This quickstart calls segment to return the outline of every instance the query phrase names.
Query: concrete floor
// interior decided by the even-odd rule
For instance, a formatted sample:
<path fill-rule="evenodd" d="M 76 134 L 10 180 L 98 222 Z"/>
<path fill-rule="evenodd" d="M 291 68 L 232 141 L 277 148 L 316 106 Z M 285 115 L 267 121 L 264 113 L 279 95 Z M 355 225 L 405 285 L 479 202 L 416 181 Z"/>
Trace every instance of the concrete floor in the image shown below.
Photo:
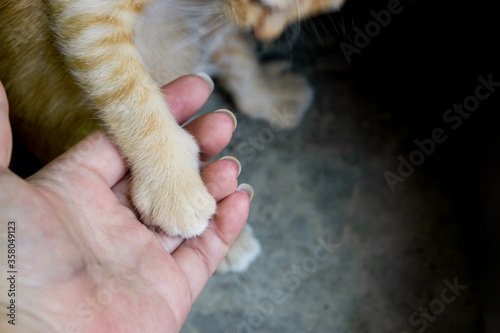
<path fill-rule="evenodd" d="M 236 113 L 239 124 L 231 144 L 222 154 L 238 157 L 244 166 L 239 182 L 249 182 L 255 190 L 249 221 L 262 245 L 262 253 L 246 273 L 214 276 L 196 302 L 183 328 L 182 333 L 241 332 L 393 332 L 397 333 L 430 332 L 498 332 L 500 328 L 498 273 L 498 202 L 500 154 L 496 151 L 500 138 L 491 114 L 498 109 L 499 96 L 493 96 L 459 129 L 453 130 L 442 120 L 445 111 L 475 92 L 479 76 L 491 74 L 500 82 L 489 37 L 493 38 L 486 14 L 470 22 L 469 7 L 435 8 L 422 3 L 402 14 L 402 18 L 384 31 L 348 65 L 342 55 L 327 18 L 314 27 L 314 39 L 307 32 L 296 48 L 283 51 L 280 56 L 293 61 L 294 67 L 306 75 L 316 91 L 314 104 L 299 127 L 291 131 L 271 131 L 269 125 Z M 383 175 L 387 171 L 397 174 L 400 155 L 407 159 L 417 147 L 414 141 L 428 139 L 435 128 L 442 128 L 448 138 L 409 176 L 392 191 Z M 224 94 L 216 90 L 205 110 L 234 107 Z M 355 22 L 368 22 L 347 9 L 342 16 Z M 387 4 L 380 2 L 368 4 L 366 14 Z M 266 48 L 275 51 L 289 44 L 283 43 Z M 256 142 L 251 153 L 246 149 L 251 142 Z"/>
<path fill-rule="evenodd" d="M 453 204 L 444 194 L 440 184 L 418 170 L 392 192 L 383 176 L 386 170 L 395 171 L 399 163 L 396 157 L 403 153 L 397 138 L 382 127 L 391 115 L 377 109 L 371 100 L 356 92 L 352 81 L 344 75 L 337 75 L 322 68 L 311 68 L 308 74 L 315 87 L 316 96 L 314 105 L 299 128 L 291 131 L 271 132 L 268 124 L 251 120 L 237 113 L 239 124 L 231 144 L 223 153 L 241 159 L 243 171 L 239 179 L 252 185 L 255 190 L 249 221 L 262 245 L 262 254 L 246 273 L 214 276 L 195 304 L 182 332 L 412 332 L 427 325 L 426 332 L 478 332 L 480 325 L 472 278 L 464 253 L 458 249 L 459 238 Z M 457 284 L 468 286 L 448 304 L 440 301 L 443 289 L 456 280 Z M 216 94 L 206 108 L 232 107 Z M 239 148 L 253 141 L 249 137 L 255 137 L 254 154 Z M 434 314 L 412 315 L 430 306 L 435 306 Z"/>
<path fill-rule="evenodd" d="M 385 171 L 397 172 L 399 155 L 407 158 L 416 147 L 414 140 L 428 138 L 433 129 L 444 126 L 442 116 L 445 110 L 474 92 L 478 76 L 493 73 L 495 80 L 500 81 L 500 75 L 486 58 L 498 59 L 490 49 L 493 29 L 483 14 L 470 24 L 470 4 L 461 9 L 458 3 L 437 15 L 435 5 L 414 2 L 348 65 L 340 53 L 338 43 L 329 39 L 334 29 L 322 22 L 314 28 L 316 40 L 305 33 L 297 49 L 281 51 L 309 79 L 316 92 L 314 104 L 299 127 L 290 131 L 274 131 L 266 123 L 249 119 L 235 110 L 239 124 L 231 143 L 221 155 L 232 155 L 240 159 L 244 168 L 238 180 L 252 184 L 255 190 L 249 221 L 262 247 L 262 253 L 246 273 L 213 276 L 199 297 L 182 329 L 182 333 L 241 332 L 317 332 L 409 333 L 418 332 L 491 333 L 500 331 L 500 316 L 498 278 L 498 203 L 500 155 L 497 150 L 500 137 L 491 113 L 498 110 L 498 95 L 484 102 L 478 112 L 457 131 L 446 130 L 450 140 L 437 146 L 435 152 L 402 183 L 396 184 L 394 193 L 389 187 L 384 176 Z M 342 17 L 355 25 L 363 26 L 370 9 L 384 8 L 386 1 L 370 1 L 360 17 L 346 9 Z M 204 110 L 208 112 L 223 107 L 234 109 L 230 100 L 217 88 Z M 22 175 L 29 175 L 34 164 L 18 157 L 24 153 L 19 146 L 12 167 Z M 448 22 L 441 27 L 444 16 Z"/>

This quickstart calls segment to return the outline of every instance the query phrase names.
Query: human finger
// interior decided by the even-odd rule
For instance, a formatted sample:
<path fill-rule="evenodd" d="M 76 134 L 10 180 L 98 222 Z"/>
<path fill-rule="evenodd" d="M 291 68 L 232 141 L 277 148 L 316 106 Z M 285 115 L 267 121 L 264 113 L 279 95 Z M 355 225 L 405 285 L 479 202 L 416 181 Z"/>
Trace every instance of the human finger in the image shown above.
<path fill-rule="evenodd" d="M 74 172 L 79 168 L 86 168 L 92 170 L 93 174 L 97 174 L 109 187 L 113 187 L 127 173 L 127 166 L 123 158 L 118 149 L 103 132 L 99 131 L 84 139 L 44 168 L 44 172 L 56 171 L 60 176 L 62 171 L 66 170 Z M 172 110 L 177 112 L 176 116 L 181 120 L 197 112 L 208 96 L 210 91 L 210 86 L 204 78 L 194 75 L 189 75 L 178 79 L 167 85 L 163 89 L 167 99 L 173 106 Z"/>
<path fill-rule="evenodd" d="M 209 227 L 200 237 L 186 240 L 172 255 L 176 261 L 179 267 L 187 278 L 191 294 L 192 303 L 196 299 L 208 280 L 227 253 L 241 231 L 248 217 L 250 200 L 250 194 L 240 191 L 236 191 L 219 203 L 217 213 Z M 186 318 L 180 318 L 181 322 Z"/>
<path fill-rule="evenodd" d="M 218 154 L 229 144 L 236 126 L 236 118 L 229 110 L 218 110 L 217 111 L 200 116 L 185 126 L 185 129 L 189 131 L 194 136 L 198 142 L 200 147 L 200 162 L 202 167 Z"/>
<path fill-rule="evenodd" d="M 0 81 L 0 167 L 7 168 L 10 162 L 11 155 L 12 151 L 12 133 L 8 113 L 9 115 L 9 110 L 7 98 L 6 93 L 4 87 Z"/>
<path fill-rule="evenodd" d="M 96 131 L 81 141 L 64 153 L 52 161 L 36 174 L 30 177 L 30 180 L 35 180 L 41 177 L 55 177 L 57 179 L 66 175 L 80 174 L 83 178 L 79 181 L 94 183 L 98 178 L 111 188 L 127 173 L 127 166 L 125 161 L 118 149 L 102 131 Z M 92 171 L 89 174 L 88 170 Z"/>
<path fill-rule="evenodd" d="M 221 160 L 210 163 L 209 165 L 202 170 L 202 177 L 206 185 L 208 190 L 213 197 L 218 202 L 233 193 L 237 189 L 238 183 L 237 178 L 241 171 L 241 164 L 236 158 L 229 156 L 224 156 Z"/>
<path fill-rule="evenodd" d="M 195 75 L 189 75 L 181 77 L 173 81 L 162 88 L 166 100 L 169 106 L 171 112 L 179 124 L 182 124 L 195 115 L 206 102 L 214 87 L 214 83 L 208 75 L 204 73 L 199 73 Z"/>

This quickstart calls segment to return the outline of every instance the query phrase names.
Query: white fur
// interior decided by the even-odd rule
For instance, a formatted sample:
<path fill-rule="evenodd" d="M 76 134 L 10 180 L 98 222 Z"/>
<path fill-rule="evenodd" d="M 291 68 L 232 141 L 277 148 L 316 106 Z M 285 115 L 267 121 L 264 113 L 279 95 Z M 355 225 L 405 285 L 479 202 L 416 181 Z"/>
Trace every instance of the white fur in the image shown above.
<path fill-rule="evenodd" d="M 147 72 L 135 47 L 128 45 L 117 45 L 106 54 L 102 54 L 102 49 L 93 47 L 94 43 L 109 36 L 109 27 L 93 27 L 91 33 L 85 30 L 74 37 L 71 33 L 64 37 L 64 21 L 93 10 L 114 15 L 123 25 L 123 31 L 133 33 L 136 19 L 130 12 L 113 10 L 120 1 L 93 1 L 80 2 L 82 6 L 69 6 L 55 22 L 62 32 L 61 47 L 69 60 L 85 58 L 89 61 L 101 61 L 102 66 L 97 66 L 88 71 L 74 70 L 75 76 L 97 102 L 107 94 L 117 93 L 110 103 L 98 104 L 101 116 L 113 138 L 129 162 L 132 173 L 131 189 L 133 202 L 138 210 L 144 223 L 154 227 L 159 227 L 168 234 L 189 237 L 197 236 L 203 232 L 215 210 L 216 205 L 214 199 L 208 192 L 200 176 L 198 166 L 198 147 L 193 137 L 177 125 L 157 85 Z M 127 82 L 137 81 L 133 91 L 125 96 L 119 92 L 127 88 Z M 126 69 L 117 72 L 118 67 Z"/>
<path fill-rule="evenodd" d="M 82 59 L 97 60 L 108 59 L 103 64 L 85 72 L 74 67 L 74 74 L 92 98 L 96 100 L 118 92 L 117 98 L 101 107 L 100 114 L 113 138 L 129 162 L 132 172 L 131 190 L 133 201 L 146 225 L 159 227 L 171 235 L 191 237 L 201 234 L 215 210 L 215 202 L 206 189 L 200 177 L 198 167 L 198 148 L 194 138 L 177 125 L 158 88 L 181 75 L 197 72 L 201 65 L 214 64 L 221 78 L 221 83 L 233 96 L 239 110 L 253 117 L 277 122 L 278 126 L 289 128 L 296 125 L 311 102 L 312 90 L 302 76 L 290 73 L 282 64 L 270 64 L 262 68 L 253 53 L 253 46 L 244 35 L 228 24 L 223 17 L 222 0 L 206 4 L 188 0 L 128 0 L 148 5 L 144 13 L 137 18 L 135 12 L 115 9 L 125 0 L 80 0 L 71 2 L 53 22 L 61 33 L 60 46 L 68 60 Z M 89 27 L 76 36 L 70 34 L 64 35 L 64 21 L 86 13 L 100 13 L 116 17 L 123 26 L 123 31 L 133 34 L 135 45 L 118 45 L 106 48 L 91 47 L 117 30 L 106 25 Z M 257 256 L 260 248 L 250 229 L 246 229 L 219 270 L 242 271 Z M 137 81 L 134 91 L 126 96 L 119 94 L 132 79 Z M 67 0 L 57 0 L 52 3 L 68 4 Z M 196 16 L 190 7 L 200 7 Z"/>
<path fill-rule="evenodd" d="M 248 225 L 245 226 L 241 233 L 224 259 L 217 268 L 216 273 L 221 274 L 229 272 L 242 272 L 246 271 L 252 262 L 257 258 L 261 251 L 261 246 L 257 239 L 254 237 L 252 228 Z"/>
<path fill-rule="evenodd" d="M 282 62 L 262 66 L 254 55 L 254 44 L 242 33 L 228 23 L 213 31 L 206 27 L 213 20 L 222 20 L 223 10 L 220 1 L 214 1 L 207 14 L 202 14 L 209 4 L 203 6 L 196 10 L 198 3 L 188 0 L 161 0 L 149 6 L 144 16 L 139 19 L 135 29 L 136 43 L 146 67 L 157 83 L 165 84 L 180 76 L 201 70 L 218 76 L 221 84 L 233 97 L 238 110 L 254 118 L 265 120 L 283 128 L 293 128 L 299 123 L 311 103 L 313 94 L 310 86 L 302 76 L 291 72 Z M 198 33 L 201 39 L 188 43 L 183 41 Z M 197 32 L 208 29 L 210 33 L 201 33 Z M 199 15 L 192 15 L 193 10 Z"/>

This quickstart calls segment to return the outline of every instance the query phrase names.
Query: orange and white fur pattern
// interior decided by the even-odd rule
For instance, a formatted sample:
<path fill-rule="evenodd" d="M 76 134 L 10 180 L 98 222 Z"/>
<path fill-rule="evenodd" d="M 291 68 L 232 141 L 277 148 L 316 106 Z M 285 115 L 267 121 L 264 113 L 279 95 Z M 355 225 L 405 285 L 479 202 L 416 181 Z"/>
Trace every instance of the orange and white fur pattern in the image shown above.
<path fill-rule="evenodd" d="M 190 238 L 199 235 L 204 231 L 216 207 L 199 174 L 198 147 L 193 137 L 177 125 L 160 91 L 159 87 L 182 75 L 197 72 L 207 65 L 235 100 L 238 110 L 254 117 L 272 121 L 273 111 L 291 105 L 295 114 L 285 126 L 293 127 L 310 102 L 312 92 L 303 77 L 290 73 L 283 74 L 279 64 L 261 67 L 254 55 L 252 45 L 240 30 L 254 29 L 256 37 L 266 42 L 275 39 L 291 22 L 340 7 L 343 0 L 213 0 L 2 0 L 0 7 L 0 78 L 6 87 L 11 107 L 11 118 L 14 129 L 41 160 L 48 161 L 96 129 L 104 127 L 127 159 L 132 175 L 130 188 L 132 200 L 144 224 L 161 229 L 168 234 Z M 248 252 L 255 252 L 258 244 L 247 229 L 241 241 L 249 247 Z M 244 267 L 235 257 L 226 262 L 225 270 L 230 270 L 232 265 Z"/>

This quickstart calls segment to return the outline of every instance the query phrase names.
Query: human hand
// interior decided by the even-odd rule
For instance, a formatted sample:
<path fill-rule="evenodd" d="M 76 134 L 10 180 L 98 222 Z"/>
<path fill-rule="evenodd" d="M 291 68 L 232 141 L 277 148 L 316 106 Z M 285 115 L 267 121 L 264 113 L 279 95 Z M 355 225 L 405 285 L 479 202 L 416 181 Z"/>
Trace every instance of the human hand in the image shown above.
<path fill-rule="evenodd" d="M 249 210 L 249 195 L 242 191 L 236 191 L 239 166 L 231 160 L 225 159 L 208 164 L 201 173 L 207 187 L 218 203 L 217 212 L 203 236 L 186 240 L 166 236 L 150 230 L 140 223 L 131 205 L 127 192 L 129 180 L 126 166 L 117 149 L 102 132 L 95 132 L 25 181 L 8 169 L 12 146 L 11 130 L 8 120 L 8 105 L 3 87 L 0 83 L 0 249 L 2 274 L 7 274 L 7 244 L 7 222 L 15 221 L 15 314 L 15 326 L 9 324 L 7 291 L 9 286 L 5 276 L 0 281 L 0 304 L 1 310 L 0 332 L 176 332 L 180 330 L 194 301 L 244 226 Z M 203 115 L 185 126 L 197 139 L 201 148 L 201 162 L 204 166 L 227 145 L 235 128 L 231 117 L 224 113 L 212 113 Z M 185 122 L 206 102 L 210 88 L 199 76 L 186 76 L 164 87 L 165 95 L 179 123 Z"/>

